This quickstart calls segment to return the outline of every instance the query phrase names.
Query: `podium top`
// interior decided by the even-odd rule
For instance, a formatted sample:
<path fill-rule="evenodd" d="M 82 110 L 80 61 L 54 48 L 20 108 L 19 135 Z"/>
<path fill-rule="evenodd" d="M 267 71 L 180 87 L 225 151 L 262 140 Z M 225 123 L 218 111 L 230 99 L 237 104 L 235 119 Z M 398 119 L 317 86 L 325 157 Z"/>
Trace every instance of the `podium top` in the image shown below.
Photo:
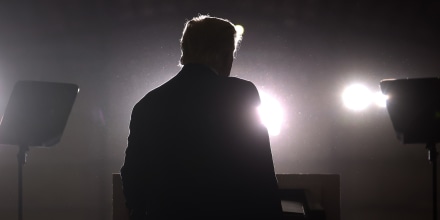
<path fill-rule="evenodd" d="M 0 144 L 27 146 L 43 146 L 47 147 L 52 146 L 59 142 L 63 132 L 73 105 L 76 96 L 79 91 L 79 87 L 75 84 L 51 82 L 33 81 L 18 81 L 14 87 L 0 125 Z"/>

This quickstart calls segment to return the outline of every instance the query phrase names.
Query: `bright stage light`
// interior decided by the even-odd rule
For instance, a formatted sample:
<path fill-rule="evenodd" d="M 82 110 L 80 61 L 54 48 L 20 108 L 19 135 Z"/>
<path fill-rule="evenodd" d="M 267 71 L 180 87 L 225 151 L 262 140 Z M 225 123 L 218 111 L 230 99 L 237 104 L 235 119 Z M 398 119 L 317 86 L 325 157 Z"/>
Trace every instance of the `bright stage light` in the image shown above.
<path fill-rule="evenodd" d="M 366 108 L 371 104 L 372 100 L 372 95 L 369 89 L 363 85 L 359 84 L 353 84 L 345 89 L 342 95 L 342 98 L 345 106 L 350 109 L 357 111 L 362 110 Z"/>
<path fill-rule="evenodd" d="M 357 111 L 363 110 L 370 106 L 373 103 L 382 108 L 386 107 L 386 101 L 388 97 L 380 92 L 373 93 L 365 86 L 361 84 L 353 84 L 345 89 L 342 95 L 343 102 L 346 107 L 352 110 Z"/>
<path fill-rule="evenodd" d="M 267 94 L 263 92 L 260 92 L 261 104 L 258 108 L 258 112 L 260 116 L 262 122 L 266 127 L 268 129 L 269 135 L 274 136 L 278 135 L 280 133 L 282 121 L 283 121 L 283 112 L 281 106 L 277 100 Z"/>

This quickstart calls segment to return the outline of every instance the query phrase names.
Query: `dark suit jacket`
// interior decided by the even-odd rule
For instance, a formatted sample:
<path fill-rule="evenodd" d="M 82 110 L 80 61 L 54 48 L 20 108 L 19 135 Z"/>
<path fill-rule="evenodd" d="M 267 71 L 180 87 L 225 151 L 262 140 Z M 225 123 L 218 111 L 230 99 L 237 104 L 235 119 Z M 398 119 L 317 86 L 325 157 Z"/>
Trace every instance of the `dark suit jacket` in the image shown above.
<path fill-rule="evenodd" d="M 121 173 L 127 205 L 130 209 L 147 213 L 151 219 L 184 219 L 209 216 L 236 219 L 242 218 L 277 219 L 282 213 L 267 130 L 260 122 L 256 109 L 260 102 L 258 91 L 252 83 L 238 78 L 217 76 L 209 67 L 196 64 L 186 64 L 176 76 L 161 86 L 150 92 L 136 104 L 133 110 L 130 125 L 130 132 L 125 160 Z"/>

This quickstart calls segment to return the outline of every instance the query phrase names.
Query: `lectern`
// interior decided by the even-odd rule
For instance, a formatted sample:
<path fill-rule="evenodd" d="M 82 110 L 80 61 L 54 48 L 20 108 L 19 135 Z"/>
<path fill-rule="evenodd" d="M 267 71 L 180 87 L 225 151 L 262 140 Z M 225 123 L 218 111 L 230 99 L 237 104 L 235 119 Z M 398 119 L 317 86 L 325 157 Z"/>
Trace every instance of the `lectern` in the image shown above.
<path fill-rule="evenodd" d="M 19 81 L 15 84 L 0 124 L 0 144 L 15 145 L 19 147 L 19 151 L 17 155 L 18 163 L 18 219 L 22 220 L 22 168 L 26 161 L 26 154 L 30 147 L 49 147 L 53 146 L 59 142 L 63 133 L 70 112 L 79 89 L 77 85 L 66 83 L 47 82 L 37 81 Z"/>
<path fill-rule="evenodd" d="M 440 78 L 414 78 L 387 80 L 381 80 L 380 85 L 383 94 L 388 96 L 387 103 L 387 109 L 398 140 L 404 144 L 425 144 L 428 151 L 428 159 L 431 163 L 433 167 L 432 171 L 433 195 L 433 219 L 437 220 L 437 152 L 436 145 L 440 140 Z"/>

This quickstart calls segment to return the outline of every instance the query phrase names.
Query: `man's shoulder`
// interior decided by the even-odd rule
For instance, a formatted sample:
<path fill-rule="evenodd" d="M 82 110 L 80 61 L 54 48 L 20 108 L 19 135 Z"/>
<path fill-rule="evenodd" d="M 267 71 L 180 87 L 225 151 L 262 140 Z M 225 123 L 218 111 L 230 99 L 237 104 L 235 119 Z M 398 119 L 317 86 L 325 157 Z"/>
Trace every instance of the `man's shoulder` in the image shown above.
<path fill-rule="evenodd" d="M 133 110 L 139 109 L 146 110 L 144 109 L 150 106 L 154 106 L 154 103 L 159 101 L 161 100 L 158 93 L 159 93 L 160 87 L 158 87 L 148 92 L 134 105 Z"/>
<path fill-rule="evenodd" d="M 250 90 L 255 91 L 257 90 L 255 84 L 250 81 L 241 78 L 235 77 L 222 77 L 224 80 L 225 84 L 229 85 L 228 86 L 234 87 L 238 89 L 245 90 Z"/>
<path fill-rule="evenodd" d="M 228 88 L 234 88 L 239 91 L 240 91 L 249 95 L 257 95 L 258 93 L 258 91 L 255 85 L 255 84 L 250 81 L 241 78 L 235 77 L 227 77 L 227 83 Z"/>
<path fill-rule="evenodd" d="M 173 99 L 182 95 L 182 89 L 187 90 L 195 90 L 204 89 L 206 93 L 204 94 L 210 93 L 215 90 L 223 94 L 233 94 L 235 98 L 243 98 L 258 97 L 258 91 L 255 85 L 250 81 L 236 77 L 224 77 L 220 76 L 210 77 L 205 77 L 197 78 L 200 80 L 186 80 L 178 74 L 170 80 L 146 93 L 144 97 L 139 100 L 135 106 L 135 108 L 143 108 L 149 106 L 153 106 L 164 102 L 168 102 L 169 98 L 173 96 Z"/>
<path fill-rule="evenodd" d="M 239 84 L 237 83 L 240 83 L 246 85 L 246 84 L 249 85 L 249 84 L 253 85 L 253 83 L 252 82 L 245 79 L 244 79 L 237 77 L 224 77 L 227 79 L 231 82 Z"/>

